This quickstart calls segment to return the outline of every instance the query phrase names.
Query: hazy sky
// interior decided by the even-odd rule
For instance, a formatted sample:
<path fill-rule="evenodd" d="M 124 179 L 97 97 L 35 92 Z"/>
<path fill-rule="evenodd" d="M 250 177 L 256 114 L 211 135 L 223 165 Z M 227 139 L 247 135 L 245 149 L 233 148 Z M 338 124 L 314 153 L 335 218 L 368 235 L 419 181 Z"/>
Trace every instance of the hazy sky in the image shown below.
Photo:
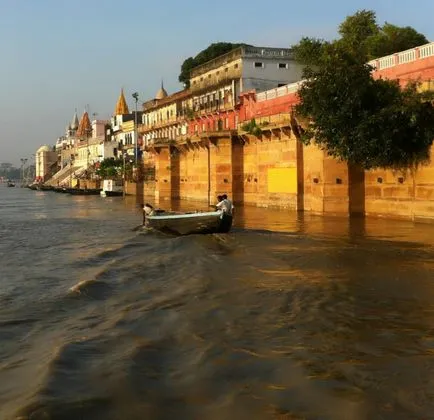
<path fill-rule="evenodd" d="M 0 0 L 0 162 L 8 161 L 17 165 L 21 157 L 30 157 L 41 144 L 54 144 L 58 136 L 62 135 L 76 108 L 80 117 L 86 105 L 103 120 L 112 114 L 120 89 L 124 88 L 129 106 L 133 107 L 132 92 L 139 91 L 141 102 L 154 96 L 163 78 L 167 90 L 171 93 L 181 88 L 177 80 L 181 63 L 189 56 L 193 56 L 212 42 L 223 41 L 244 42 L 256 45 L 286 47 L 296 42 L 303 36 L 313 36 L 329 39 L 335 37 L 337 25 L 348 15 L 362 8 L 376 10 L 379 23 L 386 21 L 400 25 L 411 25 L 434 41 L 434 0 L 419 0 L 412 2 L 401 0 L 268 0 L 220 0 L 216 1 L 182 0 L 89 0 Z"/>

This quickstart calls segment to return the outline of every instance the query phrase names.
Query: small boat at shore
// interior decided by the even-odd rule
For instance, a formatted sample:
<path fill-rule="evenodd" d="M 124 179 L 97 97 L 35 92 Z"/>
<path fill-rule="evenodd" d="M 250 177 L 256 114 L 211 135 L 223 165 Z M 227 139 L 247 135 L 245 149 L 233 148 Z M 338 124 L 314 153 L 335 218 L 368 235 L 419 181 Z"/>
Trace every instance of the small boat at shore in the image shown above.
<path fill-rule="evenodd" d="M 100 195 L 101 189 L 89 189 L 71 188 L 66 188 L 65 192 L 72 195 Z"/>
<path fill-rule="evenodd" d="M 121 180 L 113 180 L 109 179 L 111 180 L 103 180 L 103 184 L 102 188 L 101 193 L 100 193 L 102 197 L 115 197 L 122 196 L 124 195 L 123 186 L 123 181 Z"/>
<path fill-rule="evenodd" d="M 9 180 L 7 182 L 7 187 L 15 187 L 15 183 L 13 181 Z"/>
<path fill-rule="evenodd" d="M 144 226 L 163 232 L 178 235 L 201 234 L 224 233 L 229 232 L 232 226 L 232 217 L 220 211 L 202 212 L 189 212 L 185 213 L 177 212 L 167 212 L 163 210 L 156 210 L 150 215 L 145 215 Z"/>

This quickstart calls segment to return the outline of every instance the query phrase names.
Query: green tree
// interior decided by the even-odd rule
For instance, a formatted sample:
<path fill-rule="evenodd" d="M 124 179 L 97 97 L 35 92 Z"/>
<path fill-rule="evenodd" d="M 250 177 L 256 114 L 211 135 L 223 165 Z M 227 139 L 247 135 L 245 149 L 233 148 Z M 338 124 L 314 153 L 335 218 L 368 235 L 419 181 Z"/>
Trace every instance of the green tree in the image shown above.
<path fill-rule="evenodd" d="M 368 52 L 367 47 L 367 40 L 379 32 L 379 27 L 376 21 L 376 17 L 375 12 L 366 10 L 356 11 L 355 14 L 347 17 L 340 25 L 338 31 L 341 37 L 339 41 L 347 50 L 359 55 L 362 62 Z"/>
<path fill-rule="evenodd" d="M 366 169 L 379 167 L 390 168 L 407 168 L 429 160 L 429 151 L 434 138 L 434 109 L 431 102 L 425 100 L 425 94 L 419 93 L 416 84 L 410 84 L 402 90 L 397 81 L 373 80 L 370 66 L 366 64 L 368 53 L 368 40 L 372 39 L 374 28 L 372 15 L 364 11 L 354 19 L 348 19 L 340 27 L 341 38 L 332 42 L 319 42 L 304 38 L 296 48 L 296 57 L 304 57 L 304 62 L 308 64 L 304 72 L 305 82 L 299 91 L 300 102 L 296 109 L 296 115 L 309 120 L 301 139 L 307 144 L 313 141 L 330 155 L 341 160 L 360 165 Z M 367 31 L 350 27 L 354 23 L 371 27 Z"/>
<path fill-rule="evenodd" d="M 347 17 L 339 26 L 338 32 L 340 36 L 336 41 L 328 42 L 320 39 L 303 37 L 298 44 L 292 47 L 297 61 L 304 64 L 311 65 L 318 64 L 318 62 L 327 57 L 328 53 L 327 47 L 331 44 L 340 44 L 345 50 L 353 55 L 353 58 L 363 63 L 375 58 L 412 48 L 429 42 L 426 37 L 410 27 L 399 27 L 386 22 L 383 26 L 377 24 L 375 12 L 367 10 L 361 10 L 352 15 Z"/>
<path fill-rule="evenodd" d="M 218 42 L 210 45 L 205 49 L 198 53 L 194 58 L 192 57 L 187 58 L 181 65 L 181 72 L 178 79 L 182 83 L 188 88 L 190 84 L 190 74 L 192 69 L 232 50 L 247 44 L 238 43 Z"/>
<path fill-rule="evenodd" d="M 100 163 L 99 167 L 96 171 L 97 175 L 104 179 L 111 179 L 116 178 L 122 175 L 123 163 L 123 159 L 107 158 Z"/>
<path fill-rule="evenodd" d="M 370 59 L 388 55 L 401 51 L 425 44 L 429 42 L 425 36 L 419 33 L 413 27 L 400 27 L 387 23 L 385 23 L 381 29 L 367 40 L 368 59 Z"/>

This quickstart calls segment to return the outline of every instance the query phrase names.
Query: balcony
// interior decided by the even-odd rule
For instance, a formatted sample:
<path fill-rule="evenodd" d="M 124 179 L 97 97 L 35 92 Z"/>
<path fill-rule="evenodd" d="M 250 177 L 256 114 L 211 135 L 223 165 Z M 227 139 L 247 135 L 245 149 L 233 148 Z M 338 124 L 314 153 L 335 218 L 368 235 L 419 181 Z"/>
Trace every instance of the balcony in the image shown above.
<path fill-rule="evenodd" d="M 216 88 L 225 86 L 231 84 L 233 80 L 239 80 L 242 76 L 241 65 L 236 69 L 233 65 L 230 67 L 222 67 L 216 72 L 212 74 L 206 75 L 202 77 L 192 79 L 190 90 L 193 94 L 197 94 L 201 92 L 205 92 Z"/>
<path fill-rule="evenodd" d="M 229 52 L 192 69 L 191 74 L 191 78 L 194 78 L 210 71 L 217 68 L 225 65 L 241 57 L 243 53 L 243 49 L 244 48 L 240 47 Z"/>
<path fill-rule="evenodd" d="M 205 116 L 211 114 L 215 114 L 221 112 L 230 111 L 234 110 L 234 104 L 231 102 L 224 104 L 225 103 L 219 104 L 218 102 L 214 101 L 212 105 L 204 104 L 200 104 L 198 107 L 197 105 L 193 111 L 193 113 L 194 117 L 198 117 Z"/>
<path fill-rule="evenodd" d="M 170 119 L 162 122 L 157 123 L 153 123 L 148 125 L 143 124 L 139 126 L 139 129 L 138 129 L 140 133 L 147 133 L 155 130 L 172 126 L 180 123 L 180 119 L 176 117 L 171 117 Z"/>
<path fill-rule="evenodd" d="M 237 130 L 221 129 L 223 130 L 214 130 L 204 131 L 199 134 L 200 139 L 215 139 L 220 138 L 231 137 L 237 135 Z"/>

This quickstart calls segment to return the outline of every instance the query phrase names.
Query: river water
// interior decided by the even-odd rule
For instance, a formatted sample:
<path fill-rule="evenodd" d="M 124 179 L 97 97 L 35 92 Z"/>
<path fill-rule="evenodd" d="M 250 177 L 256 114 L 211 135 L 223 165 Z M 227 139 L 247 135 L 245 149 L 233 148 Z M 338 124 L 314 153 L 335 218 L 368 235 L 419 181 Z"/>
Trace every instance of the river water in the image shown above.
<path fill-rule="evenodd" d="M 64 420 L 91 419 L 115 420 L 162 419 L 329 419 L 333 420 L 434 419 L 434 225 L 375 219 L 364 220 L 300 215 L 286 211 L 236 208 L 236 225 L 231 234 L 175 237 L 135 229 L 142 217 L 133 197 L 121 198 L 80 197 L 0 186 L 0 419 Z"/>

